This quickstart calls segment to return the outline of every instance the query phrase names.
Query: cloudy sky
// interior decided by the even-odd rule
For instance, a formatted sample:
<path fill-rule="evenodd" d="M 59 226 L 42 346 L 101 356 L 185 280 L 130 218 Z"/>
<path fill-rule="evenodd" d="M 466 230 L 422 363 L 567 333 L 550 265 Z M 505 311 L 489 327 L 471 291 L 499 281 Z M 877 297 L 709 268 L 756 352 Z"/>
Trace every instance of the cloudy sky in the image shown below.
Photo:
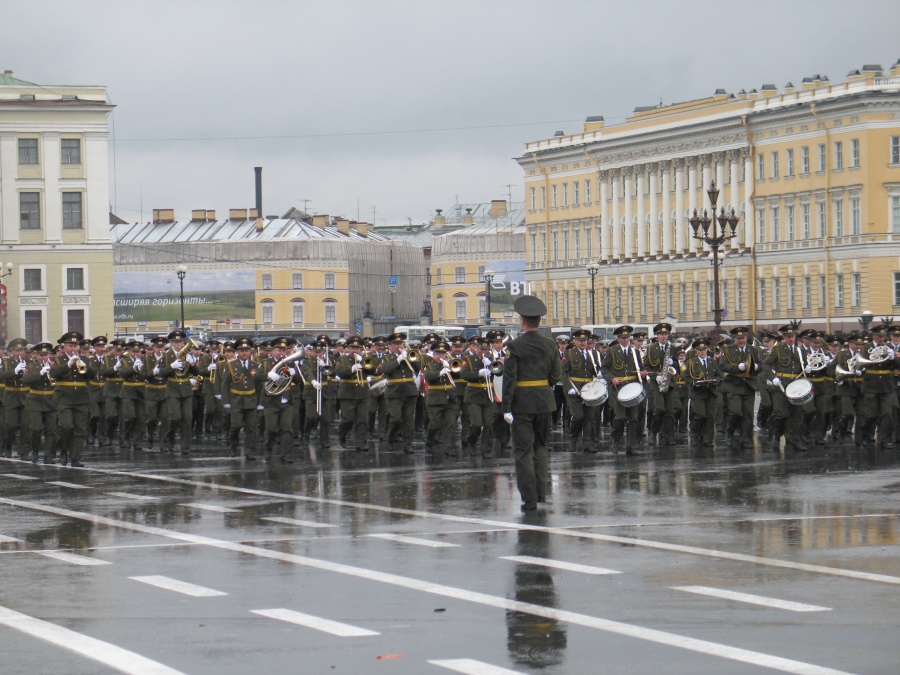
<path fill-rule="evenodd" d="M 675 102 L 772 83 L 780 87 L 818 73 L 840 82 L 850 70 L 872 62 L 888 68 L 900 57 L 900 3 L 895 0 L 751 0 L 747 1 L 463 0 L 152 0 L 4 0 L 0 14 L 0 69 L 12 69 L 16 77 L 40 84 L 104 84 L 117 109 L 112 116 L 110 207 L 128 221 L 148 220 L 152 208 L 175 208 L 179 217 L 189 216 L 191 208 L 226 209 L 254 206 L 253 166 L 264 166 L 264 212 L 278 215 L 295 206 L 316 212 L 390 224 L 427 221 L 435 208 L 502 198 L 523 199 L 523 179 L 514 158 L 528 141 L 548 137 L 558 130 L 577 131 L 587 115 L 604 115 L 608 124 L 620 122 L 637 106 Z"/>

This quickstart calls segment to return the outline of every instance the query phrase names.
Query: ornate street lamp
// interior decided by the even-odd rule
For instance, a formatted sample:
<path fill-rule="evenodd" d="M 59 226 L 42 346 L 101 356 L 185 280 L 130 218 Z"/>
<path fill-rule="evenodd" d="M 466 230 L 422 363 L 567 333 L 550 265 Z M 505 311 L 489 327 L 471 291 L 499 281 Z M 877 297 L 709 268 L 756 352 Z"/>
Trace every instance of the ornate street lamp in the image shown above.
<path fill-rule="evenodd" d="M 181 324 L 181 330 L 185 331 L 184 299 L 184 279 L 188 269 L 185 265 L 180 265 L 175 269 L 180 283 L 180 302 Z"/>
<path fill-rule="evenodd" d="M 491 287 L 493 279 L 495 275 L 494 271 L 490 270 L 485 270 L 483 275 L 486 285 L 486 312 L 485 323 L 490 326 L 491 320 Z"/>
<path fill-rule="evenodd" d="M 711 248 L 712 252 L 714 280 L 714 322 L 717 330 L 721 324 L 723 310 L 720 306 L 719 270 L 718 250 L 723 244 L 736 236 L 736 229 L 739 219 L 733 208 L 730 213 L 726 215 L 724 207 L 721 207 L 719 215 L 716 217 L 716 209 L 719 192 L 713 180 L 707 193 L 712 207 L 712 219 L 704 209 L 701 217 L 695 209 L 689 222 L 693 230 L 693 238 L 703 242 Z"/>
<path fill-rule="evenodd" d="M 873 312 L 869 310 L 864 310 L 858 320 L 860 325 L 863 332 L 867 332 L 870 325 L 873 319 Z"/>
<path fill-rule="evenodd" d="M 599 270 L 599 264 L 593 261 L 586 266 L 591 279 L 591 291 L 590 295 L 591 309 L 591 324 L 596 325 L 595 314 L 595 278 Z"/>

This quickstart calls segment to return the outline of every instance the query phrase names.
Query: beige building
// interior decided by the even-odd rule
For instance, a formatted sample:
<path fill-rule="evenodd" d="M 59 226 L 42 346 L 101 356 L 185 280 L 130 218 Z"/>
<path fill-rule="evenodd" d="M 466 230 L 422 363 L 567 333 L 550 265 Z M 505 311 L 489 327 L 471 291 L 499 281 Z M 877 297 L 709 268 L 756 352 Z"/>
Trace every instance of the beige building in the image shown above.
<path fill-rule="evenodd" d="M 887 73 L 879 66 L 865 66 L 837 84 L 818 74 L 779 90 L 773 85 L 731 95 L 722 90 L 705 99 L 639 109 L 622 124 L 606 126 L 602 117 L 588 117 L 581 130 L 526 144 L 519 162 L 525 173 L 527 279 L 548 305 L 550 325 L 588 324 L 593 310 L 597 323 L 652 324 L 668 314 L 684 329 L 704 331 L 713 326 L 714 278 L 710 248 L 692 236 L 691 215 L 711 206 L 706 191 L 714 180 L 720 191 L 717 204 L 739 217 L 735 235 L 720 248 L 720 303 L 726 325 L 749 323 L 759 327 L 779 326 L 790 319 L 803 319 L 804 325 L 833 331 L 852 330 L 864 310 L 879 316 L 900 316 L 900 60 Z M 595 304 L 590 308 L 591 279 L 586 265 L 597 261 Z"/>
<path fill-rule="evenodd" d="M 65 332 L 74 329 L 89 335 L 109 333 L 113 330 L 112 251 L 108 225 L 108 116 L 114 106 L 109 103 L 105 88 L 97 86 L 37 85 L 15 78 L 10 70 L 0 75 L 0 231 L 5 295 L 8 314 L 3 332 L 3 341 L 20 336 L 32 343 L 47 340 L 54 342 Z"/>
<path fill-rule="evenodd" d="M 512 303 L 517 295 L 524 293 L 525 249 L 524 209 L 522 203 L 515 203 L 510 210 L 505 200 L 495 200 L 488 204 L 461 205 L 446 214 L 442 211 L 433 219 L 436 227 L 460 226 L 454 231 L 434 237 L 431 258 L 431 302 L 434 324 L 439 325 L 480 325 L 486 323 L 488 282 L 484 273 L 491 277 L 491 316 L 493 323 L 513 320 Z"/>
<path fill-rule="evenodd" d="M 369 314 L 376 332 L 387 333 L 409 316 L 418 321 L 425 270 L 421 249 L 405 242 L 393 241 L 372 231 L 371 225 L 325 215 L 303 215 L 291 210 L 289 218 L 257 217 L 256 209 L 230 209 L 227 218 L 219 218 L 214 210 L 194 210 L 190 219 L 178 220 L 171 209 L 155 209 L 152 222 L 112 225 L 115 259 L 116 335 L 162 335 L 181 325 L 181 304 L 184 308 L 184 325 L 198 338 L 253 336 L 263 337 L 362 334 L 360 325 Z M 397 281 L 395 292 L 391 291 L 391 278 Z"/>

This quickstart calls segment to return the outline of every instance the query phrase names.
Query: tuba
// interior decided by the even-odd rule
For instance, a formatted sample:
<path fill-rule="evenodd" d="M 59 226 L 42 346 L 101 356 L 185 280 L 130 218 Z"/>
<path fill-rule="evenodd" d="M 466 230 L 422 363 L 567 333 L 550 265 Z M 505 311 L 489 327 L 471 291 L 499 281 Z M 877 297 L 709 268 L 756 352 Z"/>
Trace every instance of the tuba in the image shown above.
<path fill-rule="evenodd" d="M 188 338 L 187 342 L 177 354 L 176 360 L 184 360 L 192 348 L 196 348 L 198 347 L 192 338 Z M 179 377 L 187 377 L 189 366 L 185 365 L 183 368 L 176 370 L 176 375 Z"/>
<path fill-rule="evenodd" d="M 272 370 L 279 374 L 279 380 L 267 380 L 265 387 L 266 394 L 273 396 L 277 396 L 281 395 L 289 389 L 293 377 L 287 365 L 304 357 L 305 351 L 302 347 L 298 347 L 289 355 L 275 364 Z"/>

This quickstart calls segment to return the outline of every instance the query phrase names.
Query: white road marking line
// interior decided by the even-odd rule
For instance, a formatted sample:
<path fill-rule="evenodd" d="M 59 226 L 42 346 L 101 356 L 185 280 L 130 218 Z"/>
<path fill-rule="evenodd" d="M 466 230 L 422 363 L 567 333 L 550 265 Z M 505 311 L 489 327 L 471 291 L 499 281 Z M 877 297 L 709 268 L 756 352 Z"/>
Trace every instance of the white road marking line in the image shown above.
<path fill-rule="evenodd" d="M 39 555 L 78 565 L 87 566 L 105 565 L 112 564 L 108 561 L 97 559 L 82 555 L 75 554 L 63 551 L 41 551 Z"/>
<path fill-rule="evenodd" d="M 831 608 L 813 605 L 750 594 L 700 586 L 671 587 L 676 590 L 730 600 L 797 612 L 810 612 L 831 611 Z"/>
<path fill-rule="evenodd" d="M 156 500 L 160 499 L 158 497 L 143 495 L 132 494 L 123 492 L 107 492 L 106 495 L 141 501 Z"/>
<path fill-rule="evenodd" d="M 22 540 L 12 537 L 11 537 L 4 535 L 0 535 L 0 543 L 8 543 L 19 542 Z"/>
<path fill-rule="evenodd" d="M 94 661 L 104 664 L 123 673 L 131 675 L 182 675 L 181 672 L 133 652 L 109 643 L 84 635 L 63 627 L 0 606 L 0 624 L 44 641 L 69 650 Z"/>
<path fill-rule="evenodd" d="M 606 575 L 621 574 L 621 572 L 604 568 L 544 558 L 528 556 L 501 556 L 501 559 L 528 564 L 530 564 L 595 575 Z"/>
<path fill-rule="evenodd" d="M 347 624 L 302 613 L 287 609 L 266 609 L 264 610 L 250 610 L 252 613 L 283 621 L 292 623 L 317 630 L 341 637 L 362 637 L 379 635 L 379 633 Z"/>
<path fill-rule="evenodd" d="M 241 511 L 237 509 L 210 504 L 198 503 L 183 503 L 178 505 L 181 506 L 202 510 L 220 513 L 240 513 Z"/>
<path fill-rule="evenodd" d="M 467 675 L 523 675 L 520 671 L 516 671 L 496 666 L 472 659 L 446 659 L 444 660 L 429 660 L 428 663 Z"/>
<path fill-rule="evenodd" d="M 366 534 L 367 537 L 383 539 L 400 543 L 430 547 L 435 548 L 458 547 L 458 544 L 430 540 L 402 535 L 386 533 Z"/>
<path fill-rule="evenodd" d="M 786 672 L 808 675 L 848 675 L 842 671 L 763 653 L 620 622 L 462 589 L 379 571 L 262 548 L 130 522 L 52 506 L 0 497 L 0 504 L 48 513 L 111 527 L 150 534 L 162 537 L 309 567 L 315 569 L 379 582 L 395 586 L 510 611 L 514 611 L 570 623 L 628 637 Z"/>
<path fill-rule="evenodd" d="M 261 520 L 271 522 L 302 527 L 319 528 L 332 528 L 336 527 L 335 525 L 322 523 L 311 521 L 295 519 L 284 517 L 262 517 Z"/>
<path fill-rule="evenodd" d="M 761 565 L 842 577 L 858 580 L 900 585 L 900 577 L 801 563 L 790 561 L 641 539 L 570 530 L 561 528 L 459 516 L 338 500 L 272 492 L 153 474 L 99 469 L 91 469 L 92 472 L 166 482 L 228 492 L 275 497 L 302 502 L 345 507 L 402 515 L 419 518 L 521 530 L 538 531 L 563 536 L 670 551 Z"/>
<path fill-rule="evenodd" d="M 85 485 L 72 483 L 64 481 L 47 481 L 47 485 L 53 485 L 75 489 L 94 489 L 90 486 Z"/>
<path fill-rule="evenodd" d="M 163 576 L 159 575 L 149 575 L 147 576 L 139 576 L 129 577 L 130 579 L 171 591 L 194 597 L 210 597 L 225 596 L 229 594 L 215 590 Z"/>
<path fill-rule="evenodd" d="M 28 476 L 12 473 L 2 473 L 0 476 L 2 476 L 22 480 L 38 480 L 37 477 Z"/>

